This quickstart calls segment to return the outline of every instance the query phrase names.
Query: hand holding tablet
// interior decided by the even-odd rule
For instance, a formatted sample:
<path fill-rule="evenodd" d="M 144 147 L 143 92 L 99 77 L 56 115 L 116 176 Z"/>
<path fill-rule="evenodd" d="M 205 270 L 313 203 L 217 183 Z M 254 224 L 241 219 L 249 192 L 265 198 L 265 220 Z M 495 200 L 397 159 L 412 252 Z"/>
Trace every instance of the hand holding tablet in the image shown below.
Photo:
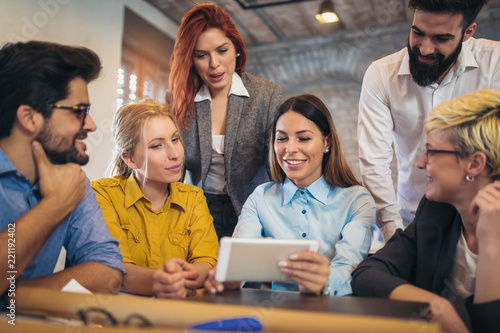
<path fill-rule="evenodd" d="M 278 262 L 281 260 L 286 260 L 291 254 L 306 251 L 311 251 L 315 252 L 319 251 L 320 245 L 320 240 L 300 240 L 278 239 L 265 238 L 257 239 L 235 238 L 223 237 L 221 240 L 215 276 L 216 281 L 241 281 L 254 282 L 289 281 L 290 279 L 279 269 Z"/>

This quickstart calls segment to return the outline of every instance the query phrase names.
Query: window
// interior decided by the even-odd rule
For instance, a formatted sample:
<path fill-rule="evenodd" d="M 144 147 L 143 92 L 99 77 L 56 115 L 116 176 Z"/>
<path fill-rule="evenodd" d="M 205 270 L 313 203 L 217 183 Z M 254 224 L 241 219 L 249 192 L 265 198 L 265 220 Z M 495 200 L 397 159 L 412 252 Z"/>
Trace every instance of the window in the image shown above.
<path fill-rule="evenodd" d="M 124 104 L 141 100 L 145 98 L 149 98 L 157 102 L 164 102 L 165 91 L 168 87 L 169 63 L 175 41 L 129 9 L 125 7 L 125 13 L 123 37 L 121 66 L 118 71 L 117 76 L 118 89 L 117 90 L 117 108 Z"/>

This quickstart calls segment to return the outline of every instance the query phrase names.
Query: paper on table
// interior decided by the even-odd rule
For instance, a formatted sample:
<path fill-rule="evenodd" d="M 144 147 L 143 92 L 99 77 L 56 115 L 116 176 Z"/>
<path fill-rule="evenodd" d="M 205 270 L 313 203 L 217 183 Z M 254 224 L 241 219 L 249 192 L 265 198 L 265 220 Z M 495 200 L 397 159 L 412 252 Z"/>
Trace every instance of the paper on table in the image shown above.
<path fill-rule="evenodd" d="M 79 282 L 74 279 L 71 279 L 62 289 L 62 291 L 67 292 L 74 292 L 88 294 L 92 294 L 89 290 L 82 286 Z"/>

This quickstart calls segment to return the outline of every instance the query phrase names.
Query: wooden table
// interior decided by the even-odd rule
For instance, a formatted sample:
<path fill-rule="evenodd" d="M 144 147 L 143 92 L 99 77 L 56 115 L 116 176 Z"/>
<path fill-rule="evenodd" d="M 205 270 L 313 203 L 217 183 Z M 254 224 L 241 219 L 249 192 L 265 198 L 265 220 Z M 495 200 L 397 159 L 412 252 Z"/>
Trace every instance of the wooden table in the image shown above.
<path fill-rule="evenodd" d="M 333 313 L 338 314 L 390 317 L 416 320 L 419 319 L 424 319 L 421 314 L 424 313 L 428 305 L 427 303 L 397 301 L 392 300 L 346 296 L 342 297 L 332 296 L 322 296 L 306 295 L 293 292 L 247 289 L 229 290 L 217 295 L 202 295 L 188 300 L 191 301 L 217 304 L 236 305 L 243 305 L 257 308 L 264 312 L 274 309 L 282 309 Z"/>
<path fill-rule="evenodd" d="M 439 333 L 439 325 L 419 319 L 420 313 L 426 304 L 419 303 L 349 297 L 322 296 L 318 297 L 303 295 L 297 293 L 259 290 L 244 290 L 228 291 L 219 295 L 205 295 L 186 300 L 170 300 L 128 295 L 77 294 L 37 288 L 19 288 L 16 292 L 16 310 L 17 322 L 16 326 L 9 325 L 5 319 L 0 319 L 0 332 L 77 332 L 86 333 L 95 329 L 86 327 L 73 327 L 67 323 L 55 323 L 44 318 L 63 318 L 67 320 L 78 320 L 77 311 L 93 308 L 104 309 L 116 319 L 118 323 L 124 323 L 127 317 L 138 314 L 154 324 L 154 329 L 127 328 L 122 326 L 117 328 L 96 329 L 100 333 L 126 332 L 135 333 L 160 332 L 164 333 L 179 332 L 195 332 L 190 327 L 197 324 L 231 318 L 250 317 L 259 320 L 265 328 L 260 332 L 285 332 L 289 333 L 328 332 L 378 332 L 383 333 L 400 332 Z"/>

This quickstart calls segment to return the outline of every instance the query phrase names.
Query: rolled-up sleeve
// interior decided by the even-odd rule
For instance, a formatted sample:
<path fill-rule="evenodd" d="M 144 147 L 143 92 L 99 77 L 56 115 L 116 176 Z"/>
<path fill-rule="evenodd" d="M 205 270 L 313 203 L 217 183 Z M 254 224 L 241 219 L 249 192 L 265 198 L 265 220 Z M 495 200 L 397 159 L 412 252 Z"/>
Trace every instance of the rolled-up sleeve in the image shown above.
<path fill-rule="evenodd" d="M 402 219 L 399 213 L 401 207 L 397 202 L 390 165 L 393 158 L 392 140 L 393 121 L 385 85 L 383 78 L 384 74 L 379 72 L 382 70 L 373 63 L 366 72 L 363 82 L 359 105 L 358 126 L 358 133 L 360 168 L 364 186 L 369 190 L 375 200 L 377 212 L 376 223 L 381 230 L 386 241 L 392 236 L 397 228 L 403 228 Z"/>
<path fill-rule="evenodd" d="M 84 198 L 73 212 L 70 218 L 70 227 L 69 232 L 66 237 L 64 245 L 67 251 L 67 258 L 71 265 L 76 265 L 86 262 L 98 262 L 116 269 L 125 274 L 125 270 L 123 264 L 123 257 L 118 247 L 118 241 L 112 237 L 104 219 L 102 211 L 96 200 L 96 197 L 88 179 L 86 194 Z"/>

